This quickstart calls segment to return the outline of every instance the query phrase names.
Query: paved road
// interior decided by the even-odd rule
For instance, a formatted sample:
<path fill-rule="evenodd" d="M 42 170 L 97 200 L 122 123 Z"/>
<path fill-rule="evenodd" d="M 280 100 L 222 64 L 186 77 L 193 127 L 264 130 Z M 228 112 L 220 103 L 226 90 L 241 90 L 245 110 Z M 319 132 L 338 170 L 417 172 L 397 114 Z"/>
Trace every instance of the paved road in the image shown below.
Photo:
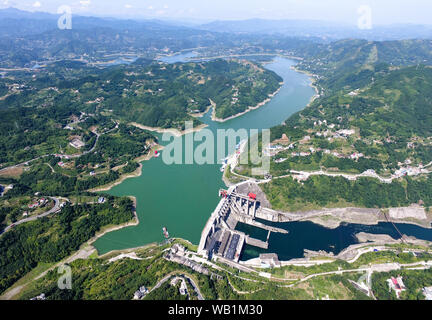
<path fill-rule="evenodd" d="M 4 229 L 3 233 L 8 231 L 9 230 L 14 226 L 16 226 L 26 222 L 33 221 L 44 217 L 56 212 L 60 211 L 60 203 L 58 198 L 54 197 L 48 197 L 55 201 L 54 207 L 48 211 L 42 214 L 23 219 L 14 223 L 14 224 L 8 226 Z"/>
<path fill-rule="evenodd" d="M 309 275 L 301 279 L 296 283 L 284 286 L 285 287 L 291 287 L 296 286 L 300 283 L 308 280 L 315 277 L 330 275 L 337 274 L 349 273 L 358 272 L 367 272 L 371 273 L 376 272 L 389 272 L 394 270 L 398 270 L 402 268 L 407 268 L 412 267 L 411 270 L 424 270 L 432 268 L 432 262 L 430 261 L 426 262 L 422 261 L 421 262 L 417 262 L 409 264 L 390 263 L 378 264 L 372 265 L 368 267 L 355 269 L 342 270 L 326 272 L 314 274 Z M 418 267 L 419 264 L 422 267 Z"/>
<path fill-rule="evenodd" d="M 90 150 L 86 151 L 85 151 L 81 154 L 68 155 L 62 154 L 49 154 L 43 155 L 27 161 L 7 167 L 0 169 L 0 172 L 15 168 L 26 165 L 29 165 L 29 163 L 49 156 L 56 156 L 56 157 L 72 159 L 77 158 L 92 152 L 94 151 L 97 145 L 97 143 L 101 134 L 98 133 L 94 131 L 91 131 L 96 135 L 96 139 L 95 142 L 93 146 Z M 117 128 L 118 128 L 118 123 L 117 126 L 111 130 L 107 132 L 105 133 L 107 133 Z"/>
<path fill-rule="evenodd" d="M 185 275 L 183 276 L 188 279 L 194 289 L 197 294 L 198 299 L 201 300 L 205 300 L 200 291 L 199 288 L 193 280 L 189 277 Z"/>
<path fill-rule="evenodd" d="M 389 178 L 384 178 L 380 176 L 376 173 L 369 170 L 359 174 L 334 173 L 330 172 L 326 172 L 322 170 L 316 171 L 301 171 L 291 170 L 290 174 L 279 176 L 273 177 L 273 180 L 280 179 L 293 176 L 293 174 L 297 175 L 301 175 L 308 179 L 310 176 L 317 175 L 323 175 L 333 177 L 343 177 L 349 180 L 356 180 L 362 177 L 368 177 L 378 179 L 380 182 L 390 184 L 394 180 L 400 179 L 400 176 L 393 176 Z M 231 165 L 231 174 L 247 180 L 256 180 L 253 178 L 238 174 L 234 172 L 235 166 L 233 168 Z M 427 174 L 432 172 L 426 169 L 432 165 L 432 161 L 430 163 L 422 167 L 422 172 L 418 174 L 411 176 L 416 176 L 422 174 Z M 257 184 L 262 184 L 267 183 L 271 181 L 271 179 L 263 179 L 261 180 L 257 180 Z"/>
<path fill-rule="evenodd" d="M 205 300 L 200 291 L 199 288 L 193 280 L 188 276 L 182 273 L 181 276 L 189 280 L 189 281 L 197 294 L 199 300 Z M 158 282 L 149 292 L 150 293 L 155 290 L 159 288 L 162 284 L 169 280 L 173 275 L 178 274 L 180 273 L 178 272 L 173 272 L 167 275 Z"/>

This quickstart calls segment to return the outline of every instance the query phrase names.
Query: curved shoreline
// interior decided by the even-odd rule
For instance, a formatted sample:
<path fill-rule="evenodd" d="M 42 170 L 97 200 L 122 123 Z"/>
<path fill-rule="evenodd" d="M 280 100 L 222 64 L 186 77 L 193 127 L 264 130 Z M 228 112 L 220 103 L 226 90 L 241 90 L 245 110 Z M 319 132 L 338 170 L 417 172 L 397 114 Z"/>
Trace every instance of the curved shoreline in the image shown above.
<path fill-rule="evenodd" d="M 288 260 L 280 260 L 280 267 L 291 266 L 310 267 L 328 263 L 332 263 L 338 260 L 342 260 L 351 264 L 358 260 L 363 254 L 371 252 L 375 250 L 382 251 L 394 251 L 395 249 L 390 246 L 394 245 L 401 244 L 400 239 L 394 239 L 390 237 L 387 239 L 386 235 L 374 234 L 362 233 L 355 234 L 355 236 L 359 241 L 359 243 L 353 244 L 341 250 L 337 255 L 323 250 L 319 251 L 314 251 L 305 249 L 305 253 L 303 257 L 299 258 L 295 258 Z M 413 237 L 406 238 L 407 245 L 422 246 L 428 247 L 432 242 L 425 240 L 417 239 Z M 247 260 L 238 262 L 242 265 L 268 270 L 268 268 L 262 268 L 259 257 Z"/>
<path fill-rule="evenodd" d="M 93 246 L 94 242 L 95 242 L 100 238 L 106 234 L 110 232 L 122 229 L 128 227 L 133 226 L 137 226 L 139 223 L 139 219 L 136 210 L 137 205 L 137 201 L 135 196 L 128 196 L 133 202 L 133 209 L 134 217 L 131 221 L 124 223 L 120 225 L 113 226 L 98 232 L 90 239 L 86 242 L 86 244 L 92 247 L 97 253 L 97 248 Z"/>
<path fill-rule="evenodd" d="M 324 227 L 328 229 L 334 229 L 338 228 L 341 224 L 345 223 L 354 224 L 358 224 L 372 226 L 378 225 L 380 223 L 385 223 L 390 222 L 384 218 L 379 217 L 372 219 L 369 221 L 359 221 L 358 219 L 354 218 L 347 217 L 343 218 L 334 215 L 330 213 L 321 215 L 317 214 L 317 215 L 304 218 L 297 221 L 309 221 L 313 223 Z M 391 223 L 416 225 L 417 226 L 426 229 L 432 229 L 431 221 L 430 219 L 422 220 L 406 220 L 411 218 L 400 219 L 396 219 L 392 218 Z M 324 221 L 325 217 L 329 217 L 334 220 L 331 221 Z M 289 222 L 295 222 L 294 220 Z M 341 209 L 346 209 L 344 208 L 338 208 Z"/>
<path fill-rule="evenodd" d="M 139 163 L 138 167 L 134 172 L 125 174 L 120 176 L 120 178 L 106 185 L 93 188 L 86 191 L 90 192 L 98 192 L 109 191 L 109 190 L 125 181 L 126 179 L 133 178 L 141 176 L 142 172 L 142 162 L 150 160 L 154 155 L 151 151 L 156 150 L 160 150 L 164 148 L 160 145 L 156 145 L 155 148 L 151 148 L 148 154 L 143 155 L 133 160 Z"/>
<path fill-rule="evenodd" d="M 205 124 L 195 127 L 191 130 L 180 131 L 172 128 L 168 129 L 157 127 L 151 127 L 132 122 L 130 124 L 142 129 L 155 132 L 162 133 L 168 132 L 173 134 L 177 137 L 191 132 L 199 131 L 203 128 L 209 126 Z M 285 82 L 281 81 L 279 87 L 276 91 L 269 95 L 267 99 L 259 103 L 254 107 L 250 107 L 243 112 L 230 117 L 226 119 L 215 120 L 212 115 L 212 121 L 223 122 L 239 117 L 249 112 L 257 109 L 265 105 L 273 99 L 280 91 L 282 89 Z M 98 189 L 105 191 L 109 191 L 113 187 L 121 183 L 125 180 L 131 177 L 136 177 L 141 176 L 142 172 L 142 165 L 140 162 L 140 166 L 137 171 L 133 174 L 125 177 L 107 186 Z M 206 112 L 207 114 L 213 106 L 213 114 L 215 111 L 215 106 L 214 102 L 210 100 L 211 104 L 207 109 Z M 112 231 L 121 229 L 130 225 L 124 225 L 111 230 Z M 188 241 L 186 238 L 182 240 Z M 104 234 L 109 232 L 107 230 Z M 98 237 L 102 237 L 103 234 Z M 114 251 L 112 250 L 107 253 Z M 144 160 L 149 160 L 148 158 Z M 223 180 L 223 174 L 222 177 Z"/>
<path fill-rule="evenodd" d="M 179 137 L 186 134 L 198 131 L 208 126 L 207 124 L 202 124 L 194 128 L 181 131 L 177 129 L 173 128 L 169 128 L 153 127 L 147 126 L 133 122 L 130 123 L 130 124 L 141 129 L 153 132 L 162 133 L 170 133 L 175 136 Z"/>
<path fill-rule="evenodd" d="M 213 108 L 211 120 L 213 121 L 222 123 L 236 118 L 241 116 L 249 112 L 257 109 L 265 105 L 271 101 L 280 91 L 282 88 L 284 84 L 284 82 L 280 82 L 279 84 L 280 86 L 276 91 L 271 94 L 269 94 L 267 98 L 263 101 L 259 103 L 255 106 L 254 107 L 250 106 L 244 111 L 240 113 L 231 116 L 227 118 L 222 119 L 216 117 L 216 112 L 215 110 L 217 105 L 212 102 L 212 106 Z"/>
<path fill-rule="evenodd" d="M 303 60 L 304 58 L 299 57 L 295 56 L 291 56 L 278 53 L 251 53 L 249 54 L 237 54 L 229 55 L 211 56 L 209 57 L 199 56 L 191 58 L 187 58 L 185 59 L 189 62 L 198 61 L 213 60 L 217 59 L 234 58 L 244 57 L 261 56 L 271 56 L 276 57 L 276 56 L 287 59 L 296 60 Z"/>
<path fill-rule="evenodd" d="M 310 80 L 310 87 L 312 87 L 315 91 L 316 95 L 312 96 L 309 102 L 305 107 L 303 110 L 310 106 L 314 100 L 315 101 L 319 96 L 319 90 L 317 86 L 315 84 L 316 80 L 315 77 L 318 76 L 307 71 L 302 70 L 297 68 L 296 65 L 292 65 L 294 66 L 291 66 L 292 70 L 296 71 L 296 72 L 304 74 L 308 76 Z"/>
<path fill-rule="evenodd" d="M 49 272 L 61 265 L 68 264 L 78 259 L 87 259 L 90 254 L 94 252 L 98 254 L 98 257 L 101 257 L 97 252 L 97 250 L 93 245 L 95 241 L 96 241 L 107 233 L 124 228 L 131 226 L 138 225 L 140 221 L 136 212 L 136 198 L 133 196 L 128 196 L 133 202 L 133 208 L 134 217 L 131 221 L 124 223 L 120 225 L 116 225 L 108 228 L 97 231 L 93 237 L 82 243 L 78 249 L 68 256 L 57 262 L 53 264 L 53 265 L 24 284 L 14 288 L 17 282 L 13 284 L 3 292 L 0 296 L 0 300 L 12 300 L 21 293 L 22 290 L 29 285 L 32 281 L 37 280 L 45 276 Z M 18 281 L 22 279 L 34 270 L 31 270 L 21 278 Z"/>

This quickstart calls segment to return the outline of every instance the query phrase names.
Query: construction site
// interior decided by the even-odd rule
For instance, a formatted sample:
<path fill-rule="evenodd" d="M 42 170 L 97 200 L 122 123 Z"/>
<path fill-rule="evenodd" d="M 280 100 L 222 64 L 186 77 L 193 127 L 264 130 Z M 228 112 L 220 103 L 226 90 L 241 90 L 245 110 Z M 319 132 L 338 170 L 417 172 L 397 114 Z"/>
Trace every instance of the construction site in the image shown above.
<path fill-rule="evenodd" d="M 231 187 L 227 190 L 219 190 L 220 201 L 203 229 L 198 249 L 198 253 L 210 260 L 213 259 L 229 262 L 238 262 L 243 248 L 245 244 L 265 249 L 268 249 L 268 241 L 272 232 L 288 233 L 286 230 L 266 225 L 257 221 L 256 218 L 271 221 L 278 221 L 278 213 L 266 207 L 268 202 L 263 195 L 259 194 L 260 189 L 255 183 L 248 181 Z M 236 227 L 239 222 L 263 229 L 268 231 L 266 241 L 254 238 L 243 232 L 236 230 Z"/>

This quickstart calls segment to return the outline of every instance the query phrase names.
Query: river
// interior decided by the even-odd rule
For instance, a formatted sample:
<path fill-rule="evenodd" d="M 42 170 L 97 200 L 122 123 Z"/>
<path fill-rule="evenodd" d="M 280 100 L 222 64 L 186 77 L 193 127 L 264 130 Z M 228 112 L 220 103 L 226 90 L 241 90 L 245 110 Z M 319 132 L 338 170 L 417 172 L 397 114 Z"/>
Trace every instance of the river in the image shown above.
<path fill-rule="evenodd" d="M 109 193 L 116 196 L 135 196 L 137 200 L 137 213 L 140 223 L 136 226 L 132 226 L 108 233 L 97 240 L 94 244 L 100 254 L 115 250 L 138 247 L 153 242 L 160 242 L 164 240 L 162 228 L 167 227 L 171 237 L 183 238 L 198 244 L 203 227 L 219 201 L 218 190 L 225 187 L 220 170 L 221 164 L 208 164 L 204 165 L 190 164 L 166 165 L 160 157 L 143 162 L 142 176 L 128 179 L 111 189 Z M 241 116 L 222 123 L 211 121 L 211 111 L 204 115 L 202 120 L 214 134 L 219 129 L 263 129 L 270 128 L 281 123 L 294 113 L 304 108 L 315 93 L 308 76 L 293 70 L 294 61 L 277 57 L 265 67 L 274 71 L 284 79 L 284 83 L 278 94 L 268 103 L 260 108 L 249 112 Z M 296 222 L 277 225 L 290 231 L 287 235 L 272 233 L 269 240 L 269 252 L 277 252 L 281 260 L 303 257 L 303 249 L 332 251 L 336 254 L 351 244 L 357 243 L 354 234 L 360 232 L 387 234 L 396 238 L 395 231 L 390 225 L 381 223 L 375 226 L 353 225 L 343 225 L 336 229 L 328 229 L 310 222 Z M 401 231 L 421 239 L 432 240 L 432 230 L 409 225 L 398 225 Z M 246 260 L 256 257 L 263 251 L 254 247 L 246 246 L 241 259 Z M 259 238 L 266 235 L 256 228 L 240 224 L 238 229 L 250 232 L 252 236 Z M 185 59 L 193 57 L 190 53 L 165 58 L 167 63 L 184 62 Z M 183 141 L 197 133 L 191 133 L 177 138 Z M 234 150 L 226 150 L 228 155 Z"/>
<path fill-rule="evenodd" d="M 263 223 L 287 230 L 289 234 L 275 233 L 271 233 L 269 240 L 269 246 L 267 250 L 254 247 L 246 244 L 239 259 L 243 261 L 258 257 L 260 253 L 277 253 L 280 261 L 287 261 L 291 259 L 304 257 L 304 249 L 316 251 L 323 250 L 327 252 L 331 252 L 336 255 L 349 246 L 358 243 L 355 234 L 362 232 L 373 234 L 385 234 L 390 236 L 395 239 L 399 239 L 400 236 L 391 223 L 385 222 L 381 222 L 375 225 L 369 225 L 342 223 L 339 227 L 332 229 L 307 221 L 283 223 L 274 223 L 261 220 L 257 220 Z M 432 241 L 432 230 L 411 224 L 400 223 L 395 226 L 404 234 L 408 236 L 413 236 L 419 239 Z M 268 231 L 241 223 L 239 223 L 235 229 L 244 232 L 255 238 L 266 241 Z"/>
<path fill-rule="evenodd" d="M 137 213 L 140 223 L 136 226 L 132 226 L 108 233 L 97 240 L 94 244 L 100 254 L 113 250 L 137 247 L 150 243 L 163 240 L 162 228 L 167 226 L 170 236 L 184 238 L 198 245 L 201 232 L 208 218 L 218 202 L 218 189 L 224 187 L 220 170 L 221 164 L 205 165 L 166 165 L 160 157 L 143 162 L 142 175 L 136 178 L 131 178 L 112 188 L 108 193 L 118 196 L 135 196 L 137 200 Z M 268 103 L 260 108 L 249 112 L 242 116 L 222 123 L 211 121 L 211 112 L 207 113 L 201 120 L 207 124 L 209 129 L 214 132 L 219 129 L 258 129 L 269 128 L 281 123 L 294 113 L 304 108 L 314 94 L 314 90 L 311 86 L 308 76 L 294 71 L 291 67 L 295 65 L 294 61 L 282 58 L 277 58 L 265 67 L 276 72 L 284 79 L 284 83 L 278 94 Z M 169 61 L 177 62 L 181 61 L 178 56 L 169 57 Z M 184 140 L 186 136 L 178 138 Z"/>

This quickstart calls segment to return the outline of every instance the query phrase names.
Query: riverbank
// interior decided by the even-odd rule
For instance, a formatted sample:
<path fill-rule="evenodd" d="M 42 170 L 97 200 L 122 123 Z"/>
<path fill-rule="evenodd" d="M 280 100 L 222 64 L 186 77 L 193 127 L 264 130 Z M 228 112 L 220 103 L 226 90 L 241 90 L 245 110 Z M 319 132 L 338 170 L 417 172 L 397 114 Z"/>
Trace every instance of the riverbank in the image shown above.
<path fill-rule="evenodd" d="M 142 172 L 142 162 L 145 161 L 150 160 L 153 156 L 154 158 L 154 153 L 153 151 L 157 150 L 161 150 L 164 148 L 160 145 L 156 145 L 148 151 L 150 152 L 135 159 L 133 161 L 138 162 L 139 166 L 138 167 L 134 172 L 125 174 L 121 176 L 118 180 L 112 182 L 106 185 L 98 187 L 91 189 L 88 190 L 88 192 L 98 192 L 109 191 L 109 190 L 125 181 L 127 179 L 141 176 Z"/>
<path fill-rule="evenodd" d="M 201 118 L 207 113 L 211 110 L 210 109 L 215 107 L 215 103 L 210 99 L 208 100 L 210 100 L 210 104 L 206 109 L 204 112 L 198 113 L 192 113 L 189 115 L 195 118 Z"/>
<path fill-rule="evenodd" d="M 260 56 L 264 56 L 279 57 L 292 60 L 299 60 L 301 61 L 305 58 L 295 56 L 291 56 L 277 53 L 253 53 L 249 54 L 235 54 L 229 55 L 211 56 L 207 57 L 203 56 L 199 56 L 191 58 L 187 58 L 186 60 L 190 62 L 196 61 L 220 59 L 233 58 Z"/>
<path fill-rule="evenodd" d="M 128 227 L 133 226 L 137 226 L 139 223 L 139 219 L 136 210 L 137 206 L 137 202 L 136 197 L 132 196 L 128 196 L 133 202 L 133 212 L 134 216 L 133 220 L 120 225 L 110 226 L 103 228 L 98 232 L 91 239 L 86 242 L 86 245 L 90 246 L 92 250 L 91 249 L 92 252 L 96 251 L 97 253 L 97 249 L 93 246 L 93 243 L 106 234 L 110 232 L 122 229 Z"/>
<path fill-rule="evenodd" d="M 304 74 L 308 76 L 310 81 L 310 85 L 315 91 L 315 95 L 311 97 L 310 101 L 309 102 L 305 108 L 309 107 L 320 95 L 319 94 L 319 90 L 317 86 L 315 85 L 316 81 L 316 79 L 318 76 L 314 74 L 304 70 L 299 69 L 295 66 L 291 66 L 292 70 L 296 71 L 296 72 Z"/>
<path fill-rule="evenodd" d="M 249 107 L 244 111 L 235 115 L 223 119 L 216 117 L 216 105 L 213 101 L 212 104 L 213 108 L 212 115 L 212 121 L 219 122 L 226 122 L 226 121 L 234 119 L 243 115 L 253 110 L 255 110 L 265 105 L 271 101 L 273 97 L 279 93 L 284 83 L 285 82 L 281 82 L 279 87 L 274 93 L 270 94 L 269 94 L 268 98 L 263 101 L 259 103 L 254 107 Z"/>
<path fill-rule="evenodd" d="M 382 222 L 388 222 L 388 218 L 392 223 L 400 223 L 416 225 L 425 228 L 432 229 L 432 213 L 427 211 L 421 206 L 414 205 L 407 207 L 381 209 L 369 208 L 357 208 L 353 207 L 339 208 L 325 208 L 301 212 L 288 212 L 276 211 L 279 216 L 279 222 L 309 221 L 330 229 L 336 229 L 343 223 L 359 224 L 366 225 L 376 225 Z"/>
<path fill-rule="evenodd" d="M 132 226 L 139 224 L 139 219 L 136 212 L 136 198 L 132 196 L 128 197 L 133 201 L 133 208 L 134 218 L 130 221 L 120 225 L 112 226 L 107 226 L 98 231 L 93 237 L 82 244 L 78 250 L 67 257 L 56 263 L 51 264 L 45 268 L 41 268 L 40 272 L 36 272 L 40 269 L 39 265 L 25 275 L 0 295 L 0 300 L 12 300 L 17 299 L 23 290 L 29 285 L 35 281 L 45 276 L 49 272 L 63 265 L 66 265 L 78 259 L 88 259 L 92 254 L 97 253 L 97 249 L 92 245 L 95 241 L 109 232 Z"/>
<path fill-rule="evenodd" d="M 141 129 L 154 132 L 161 133 L 170 133 L 175 136 L 179 137 L 186 134 L 199 131 L 208 126 L 207 124 L 202 124 L 194 128 L 181 131 L 177 129 L 171 128 L 165 129 L 167 128 L 155 127 L 145 126 L 131 121 L 130 125 L 132 125 Z"/>
<path fill-rule="evenodd" d="M 350 264 L 354 263 L 363 255 L 371 252 L 390 251 L 397 252 L 400 250 L 396 247 L 403 244 L 400 240 L 393 239 L 387 235 L 371 234 L 362 232 L 355 235 L 355 236 L 360 243 L 351 245 L 344 249 L 336 255 L 331 252 L 327 252 L 323 250 L 319 251 L 314 251 L 305 249 L 305 256 L 302 258 L 296 258 L 284 261 L 279 261 L 281 267 L 287 266 L 310 267 L 325 264 L 332 263 L 338 260 L 342 260 Z M 406 251 L 415 252 L 417 249 L 408 249 L 412 247 L 430 248 L 431 243 L 430 241 L 420 240 L 413 237 L 406 237 L 404 240 L 404 245 L 407 247 Z M 240 261 L 240 264 L 250 267 L 264 269 L 259 258 L 255 258 L 245 261 Z"/>

